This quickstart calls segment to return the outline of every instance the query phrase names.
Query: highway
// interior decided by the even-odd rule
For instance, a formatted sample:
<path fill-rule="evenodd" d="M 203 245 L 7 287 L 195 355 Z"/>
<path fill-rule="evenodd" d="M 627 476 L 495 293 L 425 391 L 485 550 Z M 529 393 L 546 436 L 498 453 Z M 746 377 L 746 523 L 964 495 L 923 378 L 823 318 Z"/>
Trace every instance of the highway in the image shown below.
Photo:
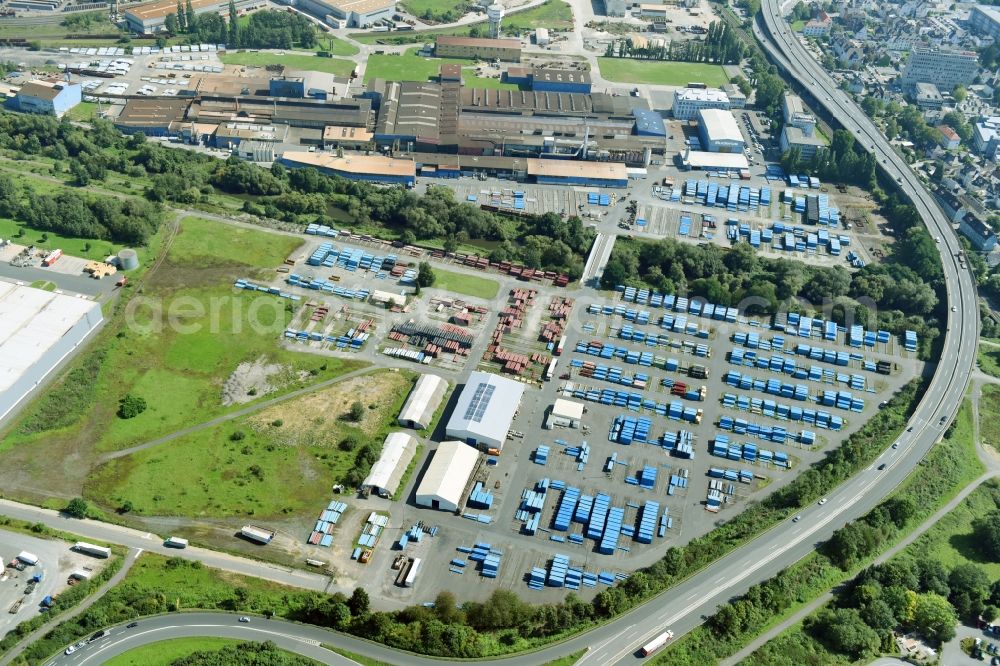
<path fill-rule="evenodd" d="M 880 165 L 913 202 L 940 250 L 947 288 L 947 324 L 942 354 L 933 377 L 908 428 L 897 441 L 898 447 L 885 450 L 874 464 L 830 493 L 827 503 L 802 509 L 798 523 L 788 520 L 712 564 L 676 587 L 608 624 L 577 637 L 529 655 L 476 662 L 503 666 L 533 666 L 588 647 L 589 651 L 577 664 L 592 666 L 637 662 L 637 649 L 668 626 L 679 636 L 699 625 L 716 607 L 802 558 L 844 524 L 865 514 L 901 483 L 934 444 L 958 410 L 974 365 L 978 340 L 978 314 L 975 286 L 969 272 L 960 268 L 956 255 L 961 248 L 947 220 L 923 185 L 851 98 L 844 94 L 798 42 L 782 18 L 777 0 L 766 0 L 754 31 L 775 62 L 814 93 L 818 105 L 854 134 L 863 148 L 874 151 Z M 328 642 L 377 659 L 399 664 L 441 664 L 441 660 L 419 657 L 312 627 L 255 619 L 243 629 L 226 627 L 223 634 L 218 615 L 212 615 L 214 624 L 199 613 L 143 621 L 138 629 L 152 629 L 165 622 L 164 628 L 125 639 L 113 645 L 138 645 L 146 635 L 148 642 L 172 636 L 175 631 L 228 636 L 230 631 L 254 632 L 259 623 L 278 626 L 283 637 Z M 244 560 L 239 563 L 240 573 L 262 575 L 253 569 L 265 568 L 265 579 L 303 578 L 295 583 L 317 590 L 323 581 L 297 572 L 275 571 L 276 567 Z M 94 664 L 89 646 L 68 657 L 58 657 L 53 664 Z M 201 554 L 224 557 L 210 551 L 199 551 L 197 556 L 211 566 L 222 566 Z M 59 527 L 86 535 L 76 524 L 59 521 Z M 125 544 L 115 534 L 94 537 Z M 0 512 L 9 513 L 9 503 L 0 503 Z"/>

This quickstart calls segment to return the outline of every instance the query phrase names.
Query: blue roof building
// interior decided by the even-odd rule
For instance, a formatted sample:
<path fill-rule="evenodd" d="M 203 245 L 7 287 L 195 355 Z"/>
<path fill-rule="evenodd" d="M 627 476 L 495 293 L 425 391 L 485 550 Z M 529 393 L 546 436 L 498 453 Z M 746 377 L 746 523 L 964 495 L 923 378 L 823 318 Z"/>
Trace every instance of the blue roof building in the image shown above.
<path fill-rule="evenodd" d="M 638 136 L 658 136 L 665 137 L 666 133 L 663 118 L 658 112 L 639 108 L 634 108 L 632 112 L 635 119 L 635 131 Z"/>
<path fill-rule="evenodd" d="M 61 82 L 31 81 L 23 86 L 14 97 L 8 99 L 6 103 L 7 108 L 16 111 L 61 117 L 67 112 L 82 101 L 82 85 Z"/>

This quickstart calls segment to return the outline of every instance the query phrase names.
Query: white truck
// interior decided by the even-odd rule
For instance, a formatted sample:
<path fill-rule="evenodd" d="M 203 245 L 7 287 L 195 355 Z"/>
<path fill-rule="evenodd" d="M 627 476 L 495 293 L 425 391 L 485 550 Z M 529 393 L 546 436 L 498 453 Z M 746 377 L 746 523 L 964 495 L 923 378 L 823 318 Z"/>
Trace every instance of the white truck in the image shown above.
<path fill-rule="evenodd" d="M 180 537 L 170 536 L 164 542 L 164 546 L 170 548 L 185 549 L 188 545 L 188 540 Z"/>
<path fill-rule="evenodd" d="M 27 551 L 23 551 L 18 554 L 16 559 L 25 564 L 30 566 L 34 566 L 39 562 L 39 558 L 35 555 Z"/>
<path fill-rule="evenodd" d="M 672 639 L 674 635 L 672 631 L 666 630 L 641 647 L 640 651 L 643 657 L 647 657 L 667 644 Z"/>

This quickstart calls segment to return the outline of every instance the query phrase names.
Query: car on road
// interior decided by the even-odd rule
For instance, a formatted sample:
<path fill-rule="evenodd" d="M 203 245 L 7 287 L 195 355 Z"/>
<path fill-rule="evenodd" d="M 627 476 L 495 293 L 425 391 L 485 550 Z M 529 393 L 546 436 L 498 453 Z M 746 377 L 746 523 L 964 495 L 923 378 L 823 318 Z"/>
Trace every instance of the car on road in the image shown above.
<path fill-rule="evenodd" d="M 957 312 L 957 306 L 952 306 L 951 311 L 953 312 Z"/>
<path fill-rule="evenodd" d="M 801 515 L 797 515 L 793 518 L 793 522 L 798 522 L 801 520 L 802 516 Z"/>
<path fill-rule="evenodd" d="M 819 502 L 819 505 L 824 505 L 827 503 L 828 499 L 828 498 L 823 497 Z"/>
<path fill-rule="evenodd" d="M 249 618 L 245 616 L 241 616 L 239 619 L 239 622 L 244 623 L 249 623 L 250 619 Z"/>
<path fill-rule="evenodd" d="M 138 622 L 132 622 L 126 625 L 127 630 L 128 629 L 134 628 L 138 626 Z"/>
<path fill-rule="evenodd" d="M 939 236 L 937 237 L 935 237 L 935 242 L 939 244 L 941 243 L 941 237 Z"/>
<path fill-rule="evenodd" d="M 64 650 L 64 654 L 69 655 L 75 652 L 77 648 L 73 645 L 71 645 Z"/>
<path fill-rule="evenodd" d="M 946 415 L 942 415 L 940 418 L 939 423 L 944 424 L 947 419 L 947 417 Z"/>
<path fill-rule="evenodd" d="M 896 442 L 892 444 L 892 449 L 898 449 L 899 444 L 900 443 Z"/>
<path fill-rule="evenodd" d="M 886 464 L 882 463 L 884 464 L 881 464 L 876 468 L 880 471 L 885 469 L 886 468 Z"/>

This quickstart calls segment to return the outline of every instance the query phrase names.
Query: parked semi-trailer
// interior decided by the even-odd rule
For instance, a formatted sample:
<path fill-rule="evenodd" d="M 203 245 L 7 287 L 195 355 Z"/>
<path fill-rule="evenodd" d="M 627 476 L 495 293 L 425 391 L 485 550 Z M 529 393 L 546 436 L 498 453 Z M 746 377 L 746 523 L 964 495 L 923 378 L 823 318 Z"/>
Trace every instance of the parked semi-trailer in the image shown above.
<path fill-rule="evenodd" d="M 261 544 L 268 544 L 273 538 L 275 533 L 272 531 L 249 525 L 242 527 L 240 533 L 243 537 Z"/>
<path fill-rule="evenodd" d="M 421 558 L 414 558 L 404 581 L 404 587 L 412 587 L 412 586 L 416 579 L 421 562 Z"/>
<path fill-rule="evenodd" d="M 99 546 L 85 542 L 78 542 L 73 546 L 73 550 L 96 557 L 103 558 L 109 558 L 111 554 L 110 548 Z"/>
<path fill-rule="evenodd" d="M 664 646 L 673 638 L 673 631 L 667 630 L 659 635 L 643 646 L 640 650 L 641 654 L 645 657 L 650 655 Z"/>

